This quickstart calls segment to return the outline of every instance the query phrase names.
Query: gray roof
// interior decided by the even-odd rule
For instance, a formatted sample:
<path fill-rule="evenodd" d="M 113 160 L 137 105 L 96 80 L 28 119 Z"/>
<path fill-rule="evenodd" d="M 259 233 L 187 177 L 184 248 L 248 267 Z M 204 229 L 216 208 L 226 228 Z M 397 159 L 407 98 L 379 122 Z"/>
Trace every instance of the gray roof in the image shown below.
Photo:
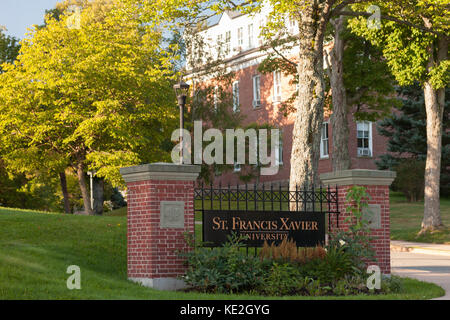
<path fill-rule="evenodd" d="M 218 19 L 213 22 L 208 24 L 208 28 L 212 27 L 218 24 L 220 21 L 223 15 L 225 13 L 232 19 L 239 17 L 243 15 L 244 15 L 244 13 L 237 11 L 226 10 L 225 12 L 221 14 L 220 15 Z"/>

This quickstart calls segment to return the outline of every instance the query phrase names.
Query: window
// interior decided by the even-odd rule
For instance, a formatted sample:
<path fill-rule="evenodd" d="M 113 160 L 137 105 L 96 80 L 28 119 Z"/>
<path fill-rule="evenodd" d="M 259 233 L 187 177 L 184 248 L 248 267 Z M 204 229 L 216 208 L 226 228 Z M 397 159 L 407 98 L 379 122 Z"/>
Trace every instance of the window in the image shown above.
<path fill-rule="evenodd" d="M 217 52 L 220 57 L 223 53 L 223 35 L 221 34 L 217 36 Z"/>
<path fill-rule="evenodd" d="M 237 35 L 238 39 L 238 46 L 242 48 L 244 42 L 243 31 L 243 27 L 240 27 L 239 26 Z"/>
<path fill-rule="evenodd" d="M 227 31 L 225 34 L 225 53 L 226 55 L 230 53 L 231 47 L 231 31 Z"/>
<path fill-rule="evenodd" d="M 254 40 L 253 36 L 254 38 L 253 31 L 253 24 L 249 24 L 248 27 L 248 46 L 249 48 L 253 48 L 254 44 Z"/>
<path fill-rule="evenodd" d="M 297 34 L 298 32 L 297 24 L 295 19 L 293 18 L 289 18 L 289 32 L 292 34 Z"/>
<path fill-rule="evenodd" d="M 283 163 L 283 141 L 282 137 L 283 135 L 282 130 L 280 130 L 280 134 L 279 147 L 275 154 L 275 164 L 278 165 L 282 165 Z"/>
<path fill-rule="evenodd" d="M 241 164 L 238 164 L 236 161 L 234 164 L 234 172 L 240 172 L 241 170 Z"/>
<path fill-rule="evenodd" d="M 253 75 L 253 103 L 252 101 L 253 108 L 255 108 L 259 107 L 261 103 L 260 98 L 260 77 L 259 75 L 255 75 L 254 77 Z"/>
<path fill-rule="evenodd" d="M 240 107 L 239 94 L 239 82 L 237 81 L 236 80 L 233 84 L 232 90 L 233 96 L 233 112 L 239 112 Z"/>
<path fill-rule="evenodd" d="M 279 71 L 274 71 L 273 74 L 273 80 L 274 84 L 273 88 L 274 92 L 273 93 L 274 97 L 273 98 L 274 102 L 280 102 L 281 100 L 281 72 Z"/>
<path fill-rule="evenodd" d="M 367 121 L 362 121 L 364 122 L 357 122 L 357 156 L 372 156 L 372 123 Z"/>
<path fill-rule="evenodd" d="M 328 130 L 328 122 L 324 122 L 322 125 L 321 131 L 320 150 L 320 158 L 328 158 L 329 156 L 329 150 L 328 137 L 329 139 Z"/>
<path fill-rule="evenodd" d="M 259 22 L 259 30 L 257 38 L 258 44 L 258 46 L 262 46 L 263 44 L 263 39 L 261 37 L 262 33 L 263 34 L 267 24 L 267 16 L 266 18 L 260 19 Z"/>

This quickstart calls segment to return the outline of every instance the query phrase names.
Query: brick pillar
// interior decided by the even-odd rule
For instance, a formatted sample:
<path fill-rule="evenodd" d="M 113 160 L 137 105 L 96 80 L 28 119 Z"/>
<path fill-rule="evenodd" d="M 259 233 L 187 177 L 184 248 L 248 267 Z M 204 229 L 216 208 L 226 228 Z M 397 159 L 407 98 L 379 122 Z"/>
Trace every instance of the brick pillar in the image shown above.
<path fill-rule="evenodd" d="M 349 188 L 356 185 L 365 187 L 371 198 L 369 202 L 369 211 L 367 218 L 370 222 L 371 235 L 374 239 L 371 243 L 376 253 L 377 263 L 383 274 L 391 274 L 390 257 L 390 219 L 389 196 L 389 187 L 396 176 L 396 172 L 388 171 L 355 169 L 328 173 L 320 175 L 320 179 L 325 186 L 338 186 L 338 197 L 340 213 L 338 222 L 336 216 L 331 218 L 331 230 L 332 232 L 338 229 L 345 230 L 349 226 L 344 220 L 346 216 L 345 212 L 347 207 L 346 196 Z"/>
<path fill-rule="evenodd" d="M 188 250 L 184 237 L 186 232 L 194 234 L 194 183 L 200 171 L 200 166 L 162 163 L 157 163 L 132 167 L 122 168 L 120 171 L 127 185 L 128 191 L 127 200 L 128 204 L 127 219 L 127 261 L 128 279 L 146 286 L 162 290 L 175 290 L 184 288 L 184 282 L 176 278 L 185 272 L 182 258 L 176 252 L 180 250 Z"/>

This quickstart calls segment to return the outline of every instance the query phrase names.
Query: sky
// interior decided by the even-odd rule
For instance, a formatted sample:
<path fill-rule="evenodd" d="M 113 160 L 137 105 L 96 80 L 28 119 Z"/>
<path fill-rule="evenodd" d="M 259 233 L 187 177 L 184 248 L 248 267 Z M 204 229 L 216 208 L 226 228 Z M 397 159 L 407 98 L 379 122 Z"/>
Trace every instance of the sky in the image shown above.
<path fill-rule="evenodd" d="M 56 4 L 60 0 L 0 0 L 0 25 L 5 26 L 8 30 L 6 34 L 20 39 L 24 38 L 27 28 L 34 24 L 38 25 L 43 24 L 44 20 L 45 10 L 54 8 Z"/>

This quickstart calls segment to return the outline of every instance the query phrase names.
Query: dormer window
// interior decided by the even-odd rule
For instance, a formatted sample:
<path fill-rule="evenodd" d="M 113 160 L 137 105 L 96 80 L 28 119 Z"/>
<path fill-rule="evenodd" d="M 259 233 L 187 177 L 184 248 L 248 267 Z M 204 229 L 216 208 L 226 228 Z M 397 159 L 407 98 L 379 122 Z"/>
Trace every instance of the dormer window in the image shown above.
<path fill-rule="evenodd" d="M 249 48 L 253 48 L 254 44 L 254 40 L 253 36 L 254 38 L 253 31 L 253 24 L 249 24 L 248 27 L 248 46 Z"/>
<path fill-rule="evenodd" d="M 225 54 L 228 55 L 230 53 L 231 49 L 231 31 L 227 31 L 225 34 Z"/>
<path fill-rule="evenodd" d="M 244 40 L 243 31 L 243 27 L 239 27 L 237 31 L 238 47 L 242 48 L 243 46 Z"/>
<path fill-rule="evenodd" d="M 217 35 L 217 50 L 218 56 L 221 56 L 223 53 L 223 36 L 224 35 L 221 34 Z"/>

